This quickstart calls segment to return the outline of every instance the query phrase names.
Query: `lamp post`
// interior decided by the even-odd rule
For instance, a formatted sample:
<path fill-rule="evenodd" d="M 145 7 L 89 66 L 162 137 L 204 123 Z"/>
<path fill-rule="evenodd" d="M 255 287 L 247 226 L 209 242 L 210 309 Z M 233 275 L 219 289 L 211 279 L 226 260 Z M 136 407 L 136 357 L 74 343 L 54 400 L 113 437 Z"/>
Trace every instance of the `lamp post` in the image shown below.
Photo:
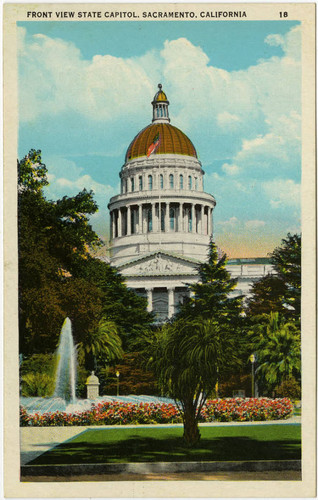
<path fill-rule="evenodd" d="M 116 373 L 117 381 L 117 396 L 119 396 L 119 381 L 120 373 L 117 369 Z"/>
<path fill-rule="evenodd" d="M 249 358 L 250 361 L 252 365 L 252 395 L 253 399 L 255 396 L 255 384 L 254 377 L 255 379 L 254 372 L 254 367 L 255 359 L 256 359 L 254 354 L 251 354 Z"/>

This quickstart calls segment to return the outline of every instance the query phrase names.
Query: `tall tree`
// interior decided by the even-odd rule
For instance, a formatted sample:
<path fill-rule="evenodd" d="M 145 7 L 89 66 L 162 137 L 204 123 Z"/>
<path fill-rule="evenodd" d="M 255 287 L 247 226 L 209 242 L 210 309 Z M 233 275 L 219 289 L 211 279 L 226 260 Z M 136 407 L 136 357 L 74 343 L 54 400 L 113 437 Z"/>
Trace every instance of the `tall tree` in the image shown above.
<path fill-rule="evenodd" d="M 271 255 L 271 261 L 275 272 L 267 275 L 255 283 L 251 290 L 251 296 L 247 301 L 247 314 L 251 316 L 265 313 L 278 312 L 288 319 L 292 319 L 295 321 L 300 321 L 301 303 L 301 236 L 296 234 L 292 236 L 289 232 L 287 237 L 282 240 L 281 246 L 276 248 Z"/>
<path fill-rule="evenodd" d="M 232 277 L 226 268 L 227 257 L 225 254 L 219 259 L 216 245 L 211 240 L 209 249 L 208 260 L 198 266 L 198 271 L 199 279 L 197 283 L 189 286 L 190 291 L 192 296 L 181 305 L 178 317 L 189 318 L 201 317 L 207 319 L 216 319 L 219 323 L 236 324 L 240 321 L 240 315 L 242 311 L 242 296 L 235 296 L 232 294 L 237 284 L 237 279 Z"/>
<path fill-rule="evenodd" d="M 88 345 L 87 338 L 92 335 L 92 347 L 100 328 L 101 320 L 115 323 L 118 335 L 123 337 L 125 348 L 130 337 L 136 335 L 136 330 L 145 323 L 150 324 L 153 316 L 147 312 L 146 301 L 127 288 L 121 275 L 108 264 L 91 256 L 91 250 L 101 242 L 89 223 L 89 218 L 98 208 L 93 198 L 93 193 L 84 190 L 72 197 L 65 197 L 56 201 L 49 201 L 44 197 L 42 187 L 47 185 L 46 168 L 41 159 L 41 151 L 31 150 L 29 154 L 18 163 L 19 177 L 19 298 L 20 346 L 21 352 L 27 355 L 38 353 L 51 352 L 56 348 L 62 324 L 66 316 L 71 319 L 76 343 Z"/>
<path fill-rule="evenodd" d="M 212 392 L 218 379 L 219 375 L 229 362 L 233 363 L 236 358 L 236 349 L 232 333 L 228 326 L 222 325 L 210 319 L 198 318 L 192 320 L 180 319 L 171 324 L 166 324 L 153 338 L 149 348 L 149 366 L 156 376 L 160 387 L 167 395 L 174 398 L 176 402 L 183 419 L 184 429 L 183 437 L 186 444 L 190 447 L 195 445 L 200 439 L 200 434 L 198 424 L 200 413 L 208 395 Z"/>

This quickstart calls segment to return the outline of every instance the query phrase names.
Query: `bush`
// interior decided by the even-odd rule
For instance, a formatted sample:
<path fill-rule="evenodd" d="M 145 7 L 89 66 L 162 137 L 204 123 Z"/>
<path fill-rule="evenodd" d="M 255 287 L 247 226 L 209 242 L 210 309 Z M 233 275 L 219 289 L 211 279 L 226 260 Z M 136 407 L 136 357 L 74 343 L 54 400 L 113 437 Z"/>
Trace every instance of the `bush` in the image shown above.
<path fill-rule="evenodd" d="M 37 397 L 50 396 L 53 394 L 55 387 L 55 382 L 54 378 L 49 375 L 45 373 L 28 373 L 22 377 L 22 386 L 21 388 L 22 396 L 29 397 Z"/>
<path fill-rule="evenodd" d="M 286 380 L 282 382 L 279 386 L 275 387 L 275 394 L 279 397 L 285 397 L 289 398 L 293 400 L 297 400 L 301 399 L 301 387 L 299 383 L 293 377 L 291 378 Z"/>
<path fill-rule="evenodd" d="M 25 409 L 21 406 L 20 415 L 21 426 L 51 426 L 110 425 L 145 424 L 164 424 L 181 423 L 182 419 L 175 404 L 166 404 L 144 403 L 140 404 L 113 402 L 103 402 L 93 406 L 88 411 L 69 414 L 62 412 L 28 415 Z M 225 421 L 259 421 L 288 418 L 293 413 L 293 406 L 290 400 L 286 398 L 281 399 L 255 398 L 231 398 L 227 399 L 208 400 L 201 411 L 200 422 Z"/>

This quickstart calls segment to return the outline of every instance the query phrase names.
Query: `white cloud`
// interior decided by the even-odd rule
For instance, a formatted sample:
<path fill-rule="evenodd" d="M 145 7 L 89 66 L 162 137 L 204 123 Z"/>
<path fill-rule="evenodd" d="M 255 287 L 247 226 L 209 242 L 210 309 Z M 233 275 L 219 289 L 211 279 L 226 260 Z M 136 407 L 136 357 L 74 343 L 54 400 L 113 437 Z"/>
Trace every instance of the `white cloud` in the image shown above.
<path fill-rule="evenodd" d="M 221 222 L 223 221 L 218 222 L 218 226 L 222 227 L 225 230 L 230 230 L 234 228 L 238 225 L 240 224 L 240 222 L 239 220 L 235 215 L 228 220 Z"/>
<path fill-rule="evenodd" d="M 225 163 L 224 165 L 223 163 L 222 169 L 225 173 L 231 176 L 237 175 L 240 171 L 241 170 L 237 165 L 233 164 L 231 164 Z"/>
<path fill-rule="evenodd" d="M 270 203 L 273 208 L 287 207 L 294 206 L 298 206 L 300 202 L 300 185 L 290 179 L 277 179 L 270 181 L 263 183 L 263 189 L 265 193 L 270 200 Z"/>
<path fill-rule="evenodd" d="M 250 220 L 245 222 L 245 227 L 249 229 L 250 230 L 257 229 L 261 227 L 265 226 L 266 222 L 261 220 Z"/>
<path fill-rule="evenodd" d="M 228 127 L 232 128 L 236 128 L 239 124 L 240 120 L 239 116 L 230 113 L 226 111 L 219 113 L 217 117 L 217 122 L 220 127 L 224 128 L 228 128 Z"/>

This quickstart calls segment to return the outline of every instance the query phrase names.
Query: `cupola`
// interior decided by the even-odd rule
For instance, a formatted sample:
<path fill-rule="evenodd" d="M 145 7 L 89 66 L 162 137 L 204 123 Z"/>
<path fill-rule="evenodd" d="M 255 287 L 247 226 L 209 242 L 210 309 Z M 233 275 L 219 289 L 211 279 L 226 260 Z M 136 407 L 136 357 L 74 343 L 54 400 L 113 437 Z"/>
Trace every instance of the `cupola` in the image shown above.
<path fill-rule="evenodd" d="M 158 87 L 158 92 L 156 93 L 152 102 L 153 108 L 153 118 L 152 122 L 161 123 L 170 123 L 168 107 L 169 106 L 169 102 L 165 93 L 162 89 L 162 86 L 159 82 Z"/>

